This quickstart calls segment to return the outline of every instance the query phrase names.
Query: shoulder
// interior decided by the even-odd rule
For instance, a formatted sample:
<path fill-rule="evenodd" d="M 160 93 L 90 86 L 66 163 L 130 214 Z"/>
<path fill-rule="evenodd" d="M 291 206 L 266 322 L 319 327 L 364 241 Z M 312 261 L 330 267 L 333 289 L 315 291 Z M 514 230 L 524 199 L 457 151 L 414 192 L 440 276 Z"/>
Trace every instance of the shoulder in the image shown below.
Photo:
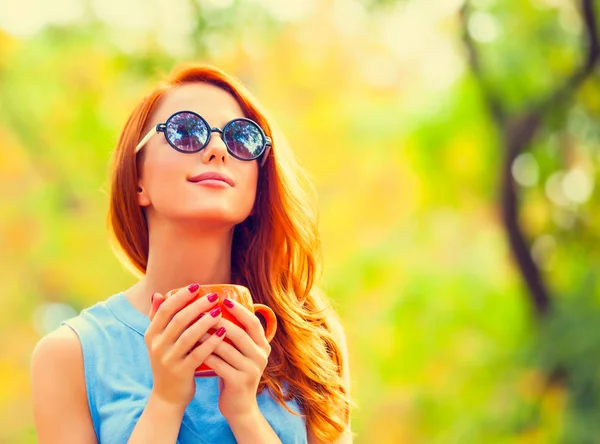
<path fill-rule="evenodd" d="M 31 357 L 31 381 L 34 417 L 37 432 L 41 442 L 60 442 L 58 438 L 76 437 L 82 442 L 95 442 L 95 437 L 87 400 L 83 364 L 83 356 L 79 340 L 75 332 L 67 326 L 62 326 L 45 336 L 36 344 Z M 70 423 L 76 423 L 78 427 L 69 427 Z"/>
<path fill-rule="evenodd" d="M 33 387 L 42 391 L 58 389 L 62 382 L 66 386 L 83 379 L 83 356 L 79 340 L 75 332 L 67 326 L 62 326 L 43 337 L 36 345 L 31 355 L 31 374 Z M 33 391 L 34 397 L 40 392 Z"/>
<path fill-rule="evenodd" d="M 40 339 L 36 345 L 32 353 L 32 371 L 39 370 L 40 367 L 44 368 L 51 363 L 53 369 L 57 367 L 66 369 L 73 368 L 73 363 L 78 360 L 82 361 L 82 355 L 80 343 L 76 333 L 70 327 L 63 325 Z"/>
<path fill-rule="evenodd" d="M 81 361 L 81 369 L 83 369 L 83 353 L 80 335 L 82 329 L 87 328 L 91 325 L 90 320 L 98 309 L 100 302 L 81 311 L 78 315 L 65 320 L 63 324 L 40 339 L 34 348 L 31 357 L 32 372 L 41 367 L 45 368 L 49 363 L 53 364 L 53 369 L 57 367 L 63 370 L 73 371 L 77 367 L 75 364 Z"/>

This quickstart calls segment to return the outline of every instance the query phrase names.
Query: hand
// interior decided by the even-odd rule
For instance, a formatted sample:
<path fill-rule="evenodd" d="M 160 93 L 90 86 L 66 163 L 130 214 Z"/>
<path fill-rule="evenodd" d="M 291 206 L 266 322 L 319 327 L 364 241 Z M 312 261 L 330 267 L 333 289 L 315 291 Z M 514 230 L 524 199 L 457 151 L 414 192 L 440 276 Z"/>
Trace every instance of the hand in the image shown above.
<path fill-rule="evenodd" d="M 217 326 L 222 321 L 221 310 L 202 317 L 201 314 L 211 309 L 219 300 L 213 295 L 206 295 L 190 303 L 198 291 L 198 284 L 193 284 L 188 287 L 184 287 L 168 298 L 156 293 L 154 294 L 150 313 L 151 322 L 144 337 L 148 350 L 153 376 L 153 393 L 156 397 L 169 404 L 178 406 L 184 409 L 194 397 L 196 387 L 194 377 L 195 369 L 200 366 L 222 341 L 224 337 L 224 329 L 220 336 L 216 334 L 208 335 L 208 339 L 199 346 L 198 341 L 211 328 Z"/>
<path fill-rule="evenodd" d="M 205 363 L 212 368 L 219 377 L 219 409 L 228 422 L 240 417 L 259 412 L 256 397 L 258 385 L 267 363 L 271 348 L 265 337 L 263 328 L 257 317 L 250 311 L 240 304 L 226 298 L 222 305 L 227 310 L 243 325 L 246 331 L 226 319 L 222 319 L 222 324 L 227 328 L 227 337 L 234 345 L 222 342 L 216 346 L 213 353 L 205 359 Z"/>

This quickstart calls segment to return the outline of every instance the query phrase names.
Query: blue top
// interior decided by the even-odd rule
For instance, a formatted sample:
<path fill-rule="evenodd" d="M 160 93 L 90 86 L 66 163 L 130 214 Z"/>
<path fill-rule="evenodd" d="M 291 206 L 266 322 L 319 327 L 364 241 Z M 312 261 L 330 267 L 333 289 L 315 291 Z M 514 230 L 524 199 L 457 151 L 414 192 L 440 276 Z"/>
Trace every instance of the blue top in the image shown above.
<path fill-rule="evenodd" d="M 150 323 L 150 319 L 133 307 L 123 293 L 119 293 L 82 311 L 79 315 L 63 322 L 75 331 L 79 338 L 83 352 L 84 372 L 89 406 L 98 444 L 122 444 L 126 443 L 145 407 L 151 391 L 153 378 L 147 350 L 143 335 Z M 177 444 L 217 444 L 236 443 L 233 433 L 218 407 L 218 378 L 214 377 L 196 378 L 196 394 L 186 409 L 178 436 Z M 257 397 L 259 409 L 284 444 L 307 444 L 305 417 L 292 415 L 270 395 L 267 388 Z M 296 413 L 301 412 L 298 404 L 294 399 L 286 403 Z"/>

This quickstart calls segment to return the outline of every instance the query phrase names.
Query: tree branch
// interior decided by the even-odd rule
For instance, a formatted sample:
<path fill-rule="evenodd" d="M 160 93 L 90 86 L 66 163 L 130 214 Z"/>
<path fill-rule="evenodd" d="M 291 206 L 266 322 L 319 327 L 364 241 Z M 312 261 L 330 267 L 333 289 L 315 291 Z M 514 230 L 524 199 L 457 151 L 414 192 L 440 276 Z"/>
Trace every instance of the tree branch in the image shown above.
<path fill-rule="evenodd" d="M 459 15 L 462 25 L 462 32 L 461 36 L 467 52 L 467 57 L 471 70 L 475 76 L 480 86 L 481 91 L 484 97 L 484 102 L 497 127 L 501 127 L 505 124 L 506 114 L 502 102 L 497 96 L 487 80 L 482 70 L 481 66 L 479 53 L 476 45 L 469 31 L 468 24 L 470 9 L 469 1 L 466 0 L 460 10 Z"/>
<path fill-rule="evenodd" d="M 580 67 L 573 72 L 565 81 L 550 94 L 545 98 L 541 100 L 535 108 L 537 113 L 541 114 L 545 114 L 552 106 L 569 100 L 573 91 L 579 87 L 593 72 L 600 58 L 600 44 L 594 8 L 594 0 L 581 0 L 581 12 L 584 25 L 584 45 L 586 48 L 586 55 Z"/>
<path fill-rule="evenodd" d="M 512 166 L 516 158 L 531 141 L 541 125 L 541 116 L 536 113 L 531 113 L 525 116 L 515 118 L 504 129 L 505 154 L 501 179 L 501 194 L 502 216 L 509 244 L 522 276 L 528 288 L 533 305 L 537 314 L 542 315 L 547 313 L 551 304 L 551 298 L 542 276 L 530 252 L 530 245 L 519 223 L 519 191 L 512 175 Z"/>
<path fill-rule="evenodd" d="M 469 4 L 467 0 L 460 12 L 463 28 L 463 40 L 466 47 L 470 66 L 482 90 L 485 101 L 495 125 L 502 136 L 505 154 L 501 179 L 502 183 L 501 199 L 503 220 L 510 247 L 529 292 L 534 307 L 539 316 L 547 313 L 551 304 L 549 293 L 540 272 L 531 255 L 528 241 L 519 223 L 518 204 L 518 189 L 512 176 L 512 166 L 516 158 L 530 144 L 540 127 L 545 116 L 551 109 L 565 105 L 575 91 L 587 77 L 593 73 L 600 57 L 600 49 L 593 0 L 581 0 L 581 11 L 585 28 L 586 56 L 580 67 L 549 95 L 519 115 L 510 118 L 506 116 L 502 102 L 489 84 L 481 68 L 477 48 L 469 34 L 468 27 Z"/>

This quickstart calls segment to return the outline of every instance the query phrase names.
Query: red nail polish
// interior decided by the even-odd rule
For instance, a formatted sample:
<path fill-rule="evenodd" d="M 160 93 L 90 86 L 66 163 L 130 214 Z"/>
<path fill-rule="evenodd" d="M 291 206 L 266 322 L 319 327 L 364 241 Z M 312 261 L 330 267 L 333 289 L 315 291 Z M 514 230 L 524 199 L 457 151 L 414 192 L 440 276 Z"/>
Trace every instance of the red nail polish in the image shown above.
<path fill-rule="evenodd" d="M 221 337 L 225 334 L 226 330 L 224 327 L 222 327 L 218 329 L 215 334 L 219 337 Z"/>
<path fill-rule="evenodd" d="M 217 307 L 210 311 L 210 315 L 214 318 L 221 314 L 221 308 L 219 307 Z"/>
<path fill-rule="evenodd" d="M 195 293 L 199 288 L 199 284 L 195 283 L 188 286 L 188 289 L 190 293 Z"/>
<path fill-rule="evenodd" d="M 213 293 L 207 296 L 208 301 L 212 303 L 216 301 L 218 298 L 218 297 L 217 293 Z"/>
<path fill-rule="evenodd" d="M 233 301 L 227 298 L 225 298 L 223 302 L 223 303 L 226 307 L 230 309 L 234 307 L 234 305 Z"/>
<path fill-rule="evenodd" d="M 156 296 L 156 293 L 152 293 L 151 298 L 151 304 L 153 304 Z"/>

